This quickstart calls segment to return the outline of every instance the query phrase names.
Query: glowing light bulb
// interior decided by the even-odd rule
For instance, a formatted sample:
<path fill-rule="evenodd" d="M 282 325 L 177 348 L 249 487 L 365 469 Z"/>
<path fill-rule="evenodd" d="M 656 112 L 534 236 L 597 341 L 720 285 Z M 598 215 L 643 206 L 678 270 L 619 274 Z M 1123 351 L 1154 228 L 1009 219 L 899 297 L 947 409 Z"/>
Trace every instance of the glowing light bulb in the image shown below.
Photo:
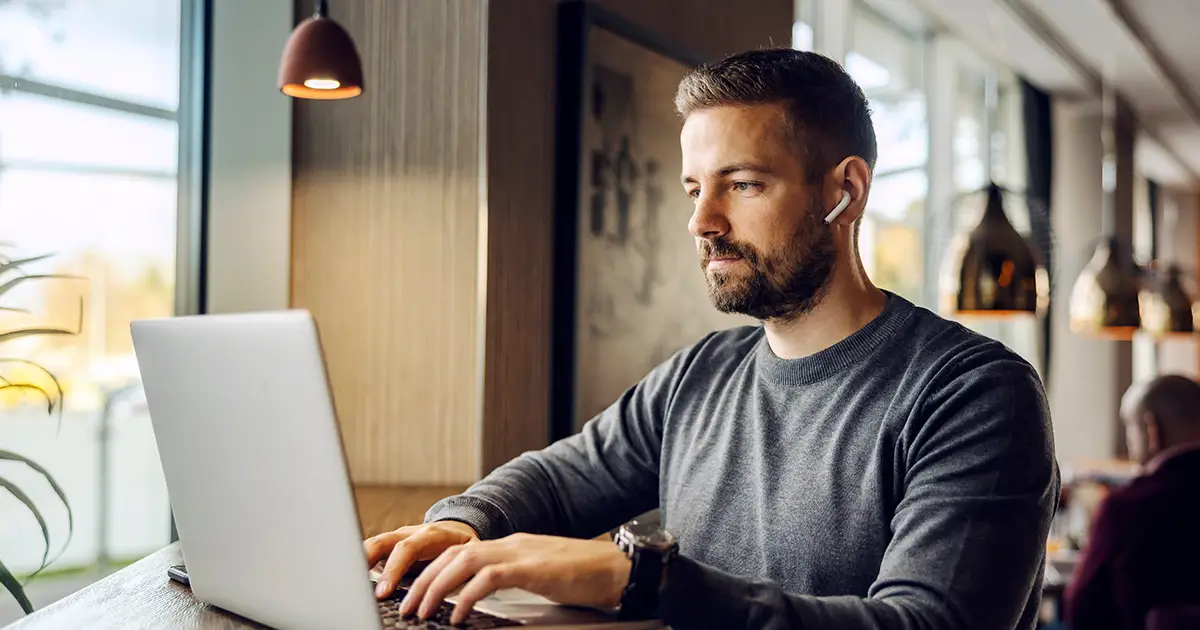
<path fill-rule="evenodd" d="M 340 88 L 340 82 L 332 79 L 306 79 L 304 82 L 304 86 L 311 89 L 324 90 L 330 90 Z"/>

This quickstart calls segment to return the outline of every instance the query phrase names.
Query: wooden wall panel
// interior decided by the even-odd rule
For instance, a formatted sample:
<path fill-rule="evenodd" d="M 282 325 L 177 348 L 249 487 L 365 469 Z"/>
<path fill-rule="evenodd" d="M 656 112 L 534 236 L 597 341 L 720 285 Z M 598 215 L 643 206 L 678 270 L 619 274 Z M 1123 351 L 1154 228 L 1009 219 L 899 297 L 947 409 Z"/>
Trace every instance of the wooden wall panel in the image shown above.
<path fill-rule="evenodd" d="M 483 385 L 482 475 L 526 450 L 545 447 L 548 437 L 549 379 L 551 326 L 555 48 L 555 0 L 505 0 L 492 3 L 489 13 L 487 79 L 487 295 Z"/>
<path fill-rule="evenodd" d="M 544 447 L 549 435 L 549 371 L 551 328 L 556 6 L 555 0 L 493 0 L 488 19 L 487 170 L 487 299 L 483 387 L 482 475 L 525 450 Z M 726 0 L 597 0 L 600 6 L 709 58 L 769 45 L 786 46 L 790 43 L 793 9 L 792 0 L 756 0 L 751 12 L 743 4 Z"/>
<path fill-rule="evenodd" d="M 331 15 L 351 33 L 364 60 L 365 94 L 349 101 L 296 101 L 294 119 L 292 305 L 312 309 L 320 326 L 353 480 L 359 484 L 467 484 L 479 471 L 479 237 L 481 205 L 482 73 L 487 6 L 479 0 L 357 0 L 332 4 Z M 310 14 L 312 2 L 297 0 L 297 16 Z"/>

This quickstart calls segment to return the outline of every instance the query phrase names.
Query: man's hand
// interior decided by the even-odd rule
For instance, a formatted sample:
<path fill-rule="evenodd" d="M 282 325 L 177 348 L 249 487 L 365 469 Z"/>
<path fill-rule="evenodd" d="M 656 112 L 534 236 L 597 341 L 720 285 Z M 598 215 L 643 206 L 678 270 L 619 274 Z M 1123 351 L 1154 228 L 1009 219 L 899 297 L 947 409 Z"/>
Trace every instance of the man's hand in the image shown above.
<path fill-rule="evenodd" d="M 376 597 L 385 598 L 392 594 L 404 575 L 415 562 L 434 559 L 450 547 L 479 541 L 478 533 L 469 525 L 455 521 L 440 521 L 423 525 L 405 527 L 370 538 L 363 542 L 368 562 L 368 567 L 372 567 L 386 556 L 387 560 L 376 585 Z"/>
<path fill-rule="evenodd" d="M 423 571 L 410 588 L 400 607 L 401 614 L 410 615 L 416 612 L 423 620 L 435 612 L 441 601 L 464 583 L 451 618 L 452 623 L 462 623 L 477 602 L 500 589 L 521 588 L 561 604 L 609 608 L 617 606 L 629 578 L 631 562 L 614 543 L 603 540 L 585 540 L 525 534 L 515 534 L 502 539 L 454 546 L 447 549 Z"/>

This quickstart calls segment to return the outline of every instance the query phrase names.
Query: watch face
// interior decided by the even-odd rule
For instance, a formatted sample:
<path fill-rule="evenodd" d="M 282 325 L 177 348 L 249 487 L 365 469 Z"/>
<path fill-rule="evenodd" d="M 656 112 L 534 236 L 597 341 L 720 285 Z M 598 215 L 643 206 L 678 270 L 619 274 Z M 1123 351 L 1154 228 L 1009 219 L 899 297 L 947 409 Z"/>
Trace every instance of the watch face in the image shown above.
<path fill-rule="evenodd" d="M 676 543 L 675 537 L 657 524 L 633 520 L 626 524 L 624 528 L 632 542 L 638 545 L 660 548 L 670 547 Z"/>

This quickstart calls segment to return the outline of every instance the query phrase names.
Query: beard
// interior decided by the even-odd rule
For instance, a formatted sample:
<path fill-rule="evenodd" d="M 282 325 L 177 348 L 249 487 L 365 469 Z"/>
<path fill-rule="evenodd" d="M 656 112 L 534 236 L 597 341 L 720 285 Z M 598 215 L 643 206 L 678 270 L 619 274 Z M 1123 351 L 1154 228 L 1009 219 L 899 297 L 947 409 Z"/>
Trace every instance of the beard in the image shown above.
<path fill-rule="evenodd" d="M 742 314 L 761 320 L 791 320 L 807 313 L 817 306 L 825 295 L 835 266 L 836 248 L 831 230 L 820 220 L 818 210 L 809 210 L 805 220 L 785 244 L 767 251 L 761 251 L 751 245 L 726 239 L 704 240 L 701 245 L 701 267 L 705 274 L 711 301 L 720 312 Z M 709 271 L 708 264 L 713 258 L 736 257 L 742 259 L 731 267 Z"/>

